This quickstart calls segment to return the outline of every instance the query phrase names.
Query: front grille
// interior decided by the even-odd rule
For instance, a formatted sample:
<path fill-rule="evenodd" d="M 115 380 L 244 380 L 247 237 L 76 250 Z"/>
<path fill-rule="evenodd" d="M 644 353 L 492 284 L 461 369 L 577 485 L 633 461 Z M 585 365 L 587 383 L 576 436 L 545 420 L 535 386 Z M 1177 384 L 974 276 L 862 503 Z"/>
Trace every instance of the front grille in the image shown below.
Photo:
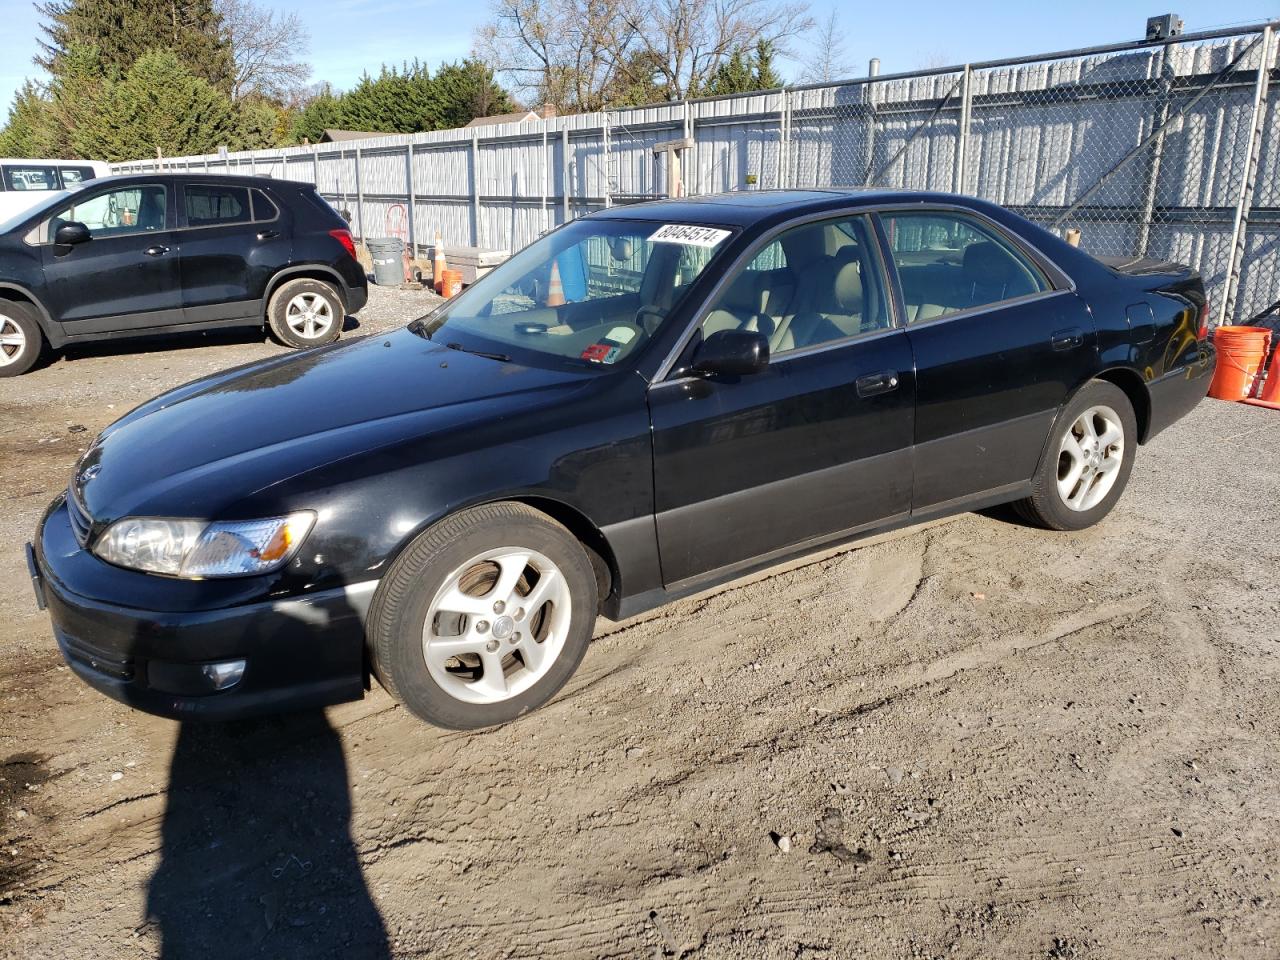
<path fill-rule="evenodd" d="M 55 629 L 56 637 L 66 658 L 106 676 L 122 681 L 131 681 L 134 677 L 134 662 L 132 658 L 124 657 L 118 652 L 104 651 L 68 634 L 60 629 Z"/>
<path fill-rule="evenodd" d="M 93 520 L 80 505 L 74 489 L 68 491 L 67 501 L 66 499 L 69 520 L 75 537 L 78 543 L 83 547 L 87 544 L 92 527 Z"/>

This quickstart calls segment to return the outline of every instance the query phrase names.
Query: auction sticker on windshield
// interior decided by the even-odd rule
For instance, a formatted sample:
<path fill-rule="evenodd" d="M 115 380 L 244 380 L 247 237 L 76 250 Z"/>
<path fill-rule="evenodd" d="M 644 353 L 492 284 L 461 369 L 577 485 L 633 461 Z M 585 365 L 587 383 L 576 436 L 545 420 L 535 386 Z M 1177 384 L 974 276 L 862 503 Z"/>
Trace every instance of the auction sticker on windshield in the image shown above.
<path fill-rule="evenodd" d="M 678 224 L 669 224 L 661 227 L 649 238 L 650 242 L 664 242 L 710 248 L 716 246 L 730 234 L 731 230 L 696 225 Z"/>

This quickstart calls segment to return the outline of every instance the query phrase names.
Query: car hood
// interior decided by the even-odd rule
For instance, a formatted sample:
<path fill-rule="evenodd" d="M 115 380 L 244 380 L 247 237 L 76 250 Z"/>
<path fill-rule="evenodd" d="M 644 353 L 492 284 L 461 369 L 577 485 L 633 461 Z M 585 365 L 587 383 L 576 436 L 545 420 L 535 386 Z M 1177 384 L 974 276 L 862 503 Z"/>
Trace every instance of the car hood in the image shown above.
<path fill-rule="evenodd" d="M 135 515 L 212 518 L 260 490 L 336 461 L 482 419 L 498 418 L 516 406 L 522 411 L 559 399 L 592 379 L 594 374 L 558 371 L 507 363 L 452 350 L 403 328 L 387 336 L 375 336 L 254 363 L 185 385 L 142 405 L 104 431 L 81 460 L 72 483 L 79 500 L 98 523 Z"/>

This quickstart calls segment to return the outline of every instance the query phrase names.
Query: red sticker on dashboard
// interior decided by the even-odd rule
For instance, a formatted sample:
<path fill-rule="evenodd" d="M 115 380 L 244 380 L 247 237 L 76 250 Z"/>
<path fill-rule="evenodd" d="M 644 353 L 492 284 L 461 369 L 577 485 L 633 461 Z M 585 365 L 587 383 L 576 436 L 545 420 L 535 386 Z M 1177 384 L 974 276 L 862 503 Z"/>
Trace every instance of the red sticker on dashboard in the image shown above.
<path fill-rule="evenodd" d="M 582 359 L 595 362 L 607 362 L 612 345 L 605 343 L 595 343 L 584 349 L 580 355 Z"/>

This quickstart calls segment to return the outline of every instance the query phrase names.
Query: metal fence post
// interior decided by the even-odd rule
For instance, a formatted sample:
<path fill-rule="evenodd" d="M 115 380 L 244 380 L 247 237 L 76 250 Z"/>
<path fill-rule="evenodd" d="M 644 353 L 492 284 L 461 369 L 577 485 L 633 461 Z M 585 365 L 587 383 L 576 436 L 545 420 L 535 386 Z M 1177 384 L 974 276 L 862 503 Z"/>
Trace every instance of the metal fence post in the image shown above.
<path fill-rule="evenodd" d="M 779 140 L 777 184 L 780 189 L 785 189 L 787 185 L 787 172 L 789 168 L 789 158 L 790 136 L 789 125 L 790 93 L 785 87 L 781 92 L 781 101 L 779 109 Z"/>
<path fill-rule="evenodd" d="M 320 173 L 319 152 L 318 147 L 312 150 L 313 183 L 318 194 L 321 192 Z"/>
<path fill-rule="evenodd" d="M 472 232 L 472 246 L 479 246 L 480 216 L 480 189 L 478 132 L 473 131 L 471 138 L 471 210 Z"/>
<path fill-rule="evenodd" d="M 367 242 L 366 225 L 364 207 L 362 173 L 362 151 L 361 147 L 356 147 L 354 170 L 357 199 L 357 216 L 359 236 L 362 242 Z"/>
<path fill-rule="evenodd" d="M 567 223 L 571 218 L 571 164 L 569 131 L 567 126 L 561 129 L 562 155 L 562 166 L 561 177 L 563 222 Z"/>
<path fill-rule="evenodd" d="M 1244 170 L 1234 218 L 1231 247 L 1225 281 L 1225 290 L 1216 325 L 1226 324 L 1234 315 L 1246 242 L 1248 221 L 1257 176 L 1272 57 L 1273 28 L 1269 23 L 1263 29 L 1260 47 L 1260 57 L 1254 92 L 1253 110 Z"/>
<path fill-rule="evenodd" d="M 417 218 L 414 155 L 414 144 L 411 140 L 406 146 L 406 179 L 408 195 L 408 216 L 407 221 L 408 239 L 411 257 L 417 258 L 418 254 L 416 222 Z"/>
<path fill-rule="evenodd" d="M 972 73 L 970 64 L 965 64 L 961 81 L 962 85 L 959 122 L 958 120 L 955 165 L 953 177 L 953 193 L 965 194 L 967 168 L 966 167 L 971 113 L 971 85 Z"/>
<path fill-rule="evenodd" d="M 548 213 L 548 197 L 551 187 L 550 181 L 549 142 L 547 125 L 545 118 L 542 122 L 542 140 L 540 178 L 540 197 L 541 225 L 544 232 L 550 228 L 547 217 Z"/>
<path fill-rule="evenodd" d="M 609 113 L 605 111 L 602 122 L 603 152 L 603 172 L 604 176 L 603 193 L 603 200 L 605 208 L 612 207 L 612 188 L 610 168 L 611 162 Z"/>

